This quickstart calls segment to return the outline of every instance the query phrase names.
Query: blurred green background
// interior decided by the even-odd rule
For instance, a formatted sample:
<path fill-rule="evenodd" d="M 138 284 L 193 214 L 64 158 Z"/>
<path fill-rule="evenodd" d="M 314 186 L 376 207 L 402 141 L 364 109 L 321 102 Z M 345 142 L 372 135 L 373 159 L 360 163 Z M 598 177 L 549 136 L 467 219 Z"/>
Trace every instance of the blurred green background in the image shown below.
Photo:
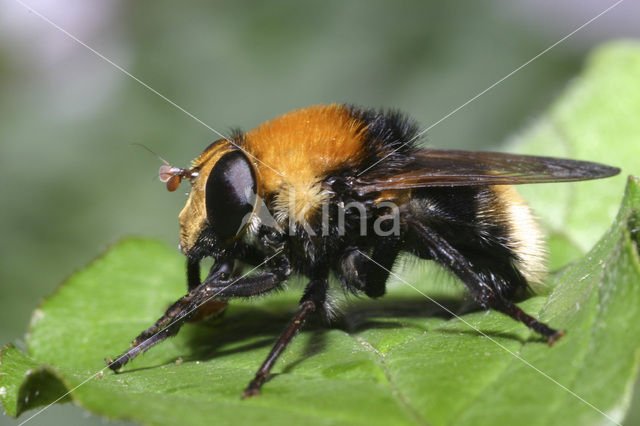
<path fill-rule="evenodd" d="M 24 0 L 30 6 L 224 135 L 233 127 L 249 128 L 288 110 L 319 103 L 346 102 L 367 106 L 398 108 L 411 114 L 426 128 L 599 13 L 614 2 L 570 0 L 559 5 L 551 1 L 294 2 L 190 2 L 188 6 L 169 1 L 107 2 Z M 177 215 L 187 198 L 183 190 L 170 194 L 155 180 L 159 160 L 133 143 L 145 144 L 175 165 L 185 166 L 217 135 L 13 0 L 0 1 L 0 225 L 3 242 L 0 246 L 0 344 L 23 339 L 32 310 L 66 278 L 123 236 L 132 234 L 159 238 L 173 245 L 177 245 Z M 425 139 L 430 146 L 481 149 L 497 145 L 540 114 L 580 70 L 587 51 L 604 41 L 622 37 L 639 38 L 640 5 L 626 1 L 432 129 Z M 81 409 L 69 405 L 52 407 L 29 424 L 101 424 L 105 421 L 85 414 Z M 18 424 L 0 415 L 0 424 Z"/>

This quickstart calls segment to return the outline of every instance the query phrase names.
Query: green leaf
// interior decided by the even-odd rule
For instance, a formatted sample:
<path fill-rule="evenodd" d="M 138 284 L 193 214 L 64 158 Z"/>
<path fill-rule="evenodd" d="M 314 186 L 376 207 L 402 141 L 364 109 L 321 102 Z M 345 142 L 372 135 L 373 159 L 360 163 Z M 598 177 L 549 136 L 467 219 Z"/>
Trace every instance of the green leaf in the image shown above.
<path fill-rule="evenodd" d="M 609 213 L 622 193 L 621 179 L 570 185 L 545 185 L 551 192 L 530 197 L 553 234 L 552 263 L 581 256 L 596 231 L 604 236 L 584 257 L 549 278 L 550 294 L 529 299 L 519 306 L 552 325 L 567 330 L 567 336 L 551 348 L 522 325 L 496 312 L 471 312 L 454 319 L 400 280 L 393 283 L 387 296 L 379 301 L 354 299 L 344 308 L 343 319 L 331 327 L 312 321 L 283 354 L 259 397 L 241 401 L 240 395 L 295 310 L 303 282 L 294 280 L 286 292 L 247 301 L 233 301 L 223 319 L 203 324 L 186 324 L 177 336 L 157 346 L 127 365 L 121 375 L 105 370 L 103 358 L 121 353 L 136 334 L 150 325 L 184 290 L 184 260 L 180 254 L 158 242 L 140 239 L 126 239 L 84 269 L 76 273 L 34 312 L 25 352 L 7 344 L 0 354 L 0 401 L 7 415 L 16 416 L 51 403 L 72 389 L 60 402 L 71 400 L 93 412 L 113 419 L 128 419 L 147 424 L 257 423 L 264 424 L 523 424 L 599 424 L 622 420 L 628 407 L 640 352 L 640 287 L 640 235 L 640 182 L 629 178 L 625 197 L 614 221 Z M 560 153 L 622 166 L 628 172 L 638 167 L 627 144 L 633 143 L 637 154 L 639 133 L 631 122 L 640 112 L 639 83 L 627 75 L 640 75 L 640 47 L 622 44 L 595 53 L 586 72 L 540 122 L 516 141 L 520 150 L 553 156 L 558 145 L 567 150 Z M 426 275 L 422 269 L 413 269 L 403 279 L 460 313 L 460 285 L 450 277 Z M 603 107 L 617 108 L 613 98 L 636 113 L 610 114 Z"/>

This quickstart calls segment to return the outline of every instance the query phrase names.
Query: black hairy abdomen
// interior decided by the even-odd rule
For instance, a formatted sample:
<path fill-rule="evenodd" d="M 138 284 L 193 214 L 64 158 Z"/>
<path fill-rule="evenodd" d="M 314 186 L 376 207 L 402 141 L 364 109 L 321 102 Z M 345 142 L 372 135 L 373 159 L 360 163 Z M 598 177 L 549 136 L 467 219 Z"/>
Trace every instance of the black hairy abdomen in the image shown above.
<path fill-rule="evenodd" d="M 523 295 L 528 287 L 526 280 L 517 267 L 517 255 L 513 248 L 514 244 L 504 206 L 491 187 L 450 187 L 424 188 L 413 191 L 412 198 L 406 207 L 410 214 L 442 236 L 466 258 L 470 261 L 476 273 L 489 285 L 495 289 L 504 297 L 510 299 Z M 408 236 L 407 247 L 412 253 L 423 258 L 432 258 L 426 249 Z"/>

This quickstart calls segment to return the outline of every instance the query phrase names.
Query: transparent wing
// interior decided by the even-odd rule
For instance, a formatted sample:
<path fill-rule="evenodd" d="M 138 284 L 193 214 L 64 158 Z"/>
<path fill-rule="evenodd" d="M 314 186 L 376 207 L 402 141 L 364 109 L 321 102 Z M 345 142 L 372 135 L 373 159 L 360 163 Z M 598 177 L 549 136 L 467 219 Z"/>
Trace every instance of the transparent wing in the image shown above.
<path fill-rule="evenodd" d="M 620 169 L 597 163 L 549 157 L 519 155 L 491 152 L 478 152 L 455 150 L 425 150 L 416 152 L 413 161 L 394 170 L 376 171 L 357 178 L 354 183 L 356 191 L 362 195 L 369 193 L 387 190 L 442 186 L 501 185 L 577 181 L 604 178 L 618 174 Z"/>

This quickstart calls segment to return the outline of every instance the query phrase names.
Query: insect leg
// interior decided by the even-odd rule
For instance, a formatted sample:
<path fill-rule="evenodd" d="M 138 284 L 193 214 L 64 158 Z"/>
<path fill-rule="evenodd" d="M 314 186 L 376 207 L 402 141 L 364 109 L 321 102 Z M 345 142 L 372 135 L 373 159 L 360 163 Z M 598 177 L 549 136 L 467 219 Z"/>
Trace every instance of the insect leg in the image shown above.
<path fill-rule="evenodd" d="M 516 305 L 499 294 L 496 290 L 486 283 L 482 279 L 474 270 L 472 264 L 463 256 L 442 236 L 410 215 L 405 215 L 404 220 L 410 231 L 419 241 L 429 253 L 432 258 L 445 267 L 449 269 L 458 276 L 469 289 L 474 299 L 486 308 L 493 308 L 523 323 L 546 338 L 550 346 L 564 335 L 564 331 L 553 329 L 529 315 Z"/>
<path fill-rule="evenodd" d="M 151 327 L 142 333 L 132 342 L 132 346 L 136 346 L 141 342 L 156 334 L 159 330 L 168 324 L 182 312 L 187 311 L 186 306 L 199 291 L 194 290 L 201 285 L 199 276 L 200 272 L 200 262 L 189 259 L 187 263 L 187 273 L 189 292 L 187 295 L 172 304 L 161 318 Z M 233 261 L 222 260 L 216 262 L 212 267 L 205 281 L 211 283 L 220 282 L 229 276 L 233 268 Z M 196 315 L 192 312 L 186 320 Z M 212 299 L 210 302 L 220 302 Z"/>
<path fill-rule="evenodd" d="M 233 259 L 227 259 L 223 258 L 216 261 L 211 268 L 207 277 L 206 280 L 213 281 L 220 279 L 226 279 L 231 273 L 233 269 L 234 263 Z M 188 289 L 191 290 L 201 284 L 200 273 L 200 260 L 189 259 L 187 262 L 187 277 Z"/>
<path fill-rule="evenodd" d="M 187 282 L 188 290 L 191 290 L 195 288 L 201 283 L 200 272 L 200 259 L 194 259 L 188 258 L 187 263 Z"/>
<path fill-rule="evenodd" d="M 374 298 L 384 295 L 386 288 L 386 283 L 389 276 L 390 272 L 401 249 L 401 245 L 399 239 L 386 238 L 378 241 L 374 247 L 370 259 L 362 253 L 367 253 L 367 249 L 349 248 L 341 257 L 338 263 L 338 268 L 339 274 L 344 286 L 348 289 L 354 288 L 358 290 L 363 290 L 367 296 Z"/>
<path fill-rule="evenodd" d="M 211 299 L 198 306 L 196 310 L 196 314 L 190 317 L 189 322 L 199 322 L 207 318 L 221 315 L 227 307 L 228 303 L 217 299 Z M 232 273 L 234 265 L 233 259 L 227 258 L 222 258 L 216 260 L 210 270 L 206 279 L 211 281 L 227 279 Z M 201 284 L 200 275 L 200 260 L 195 260 L 189 259 L 187 262 L 187 273 L 188 291 L 192 290 Z"/>
<path fill-rule="evenodd" d="M 299 311 L 285 329 L 276 342 L 266 359 L 257 372 L 254 378 L 248 385 L 243 394 L 243 398 L 245 398 L 258 395 L 262 386 L 267 378 L 271 369 L 280 355 L 293 338 L 302 327 L 308 314 L 323 306 L 326 298 L 328 287 L 328 280 L 325 278 L 310 281 L 300 302 Z"/>
<path fill-rule="evenodd" d="M 370 261 L 361 252 L 357 247 L 349 247 L 339 258 L 336 268 L 343 287 L 353 292 L 361 291 L 365 290 L 366 282 L 367 263 Z M 361 249 L 364 251 L 367 249 Z"/>
<path fill-rule="evenodd" d="M 280 266 L 274 270 L 256 275 L 235 280 L 213 280 L 208 278 L 200 285 L 191 291 L 187 295 L 176 301 L 154 325 L 142 333 L 133 341 L 130 349 L 112 361 L 108 361 L 108 367 L 115 371 L 119 369 L 129 361 L 156 344 L 177 333 L 182 325 L 196 313 L 198 306 L 214 298 L 249 297 L 267 292 L 276 288 L 289 277 L 290 271 L 288 262 L 281 262 Z"/>
<path fill-rule="evenodd" d="M 366 276 L 365 294 L 370 297 L 374 298 L 383 296 L 386 290 L 386 283 L 396 259 L 400 252 L 401 246 L 399 239 L 390 237 L 379 240 L 372 253 L 372 258 L 373 262 L 369 261 Z"/>

